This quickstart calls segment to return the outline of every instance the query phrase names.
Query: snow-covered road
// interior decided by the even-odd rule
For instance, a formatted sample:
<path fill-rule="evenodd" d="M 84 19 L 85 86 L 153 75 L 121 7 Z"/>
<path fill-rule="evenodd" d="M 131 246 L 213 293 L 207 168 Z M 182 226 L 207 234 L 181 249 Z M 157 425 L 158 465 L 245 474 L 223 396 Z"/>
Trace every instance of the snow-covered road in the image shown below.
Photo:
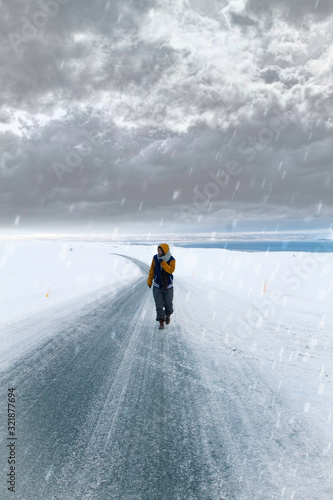
<path fill-rule="evenodd" d="M 288 393 L 275 370 L 263 362 L 263 355 L 241 347 L 241 343 L 226 341 L 246 320 L 250 302 L 218 291 L 213 294 L 210 286 L 185 277 L 175 279 L 174 310 L 170 325 L 160 332 L 156 319 L 152 292 L 146 285 L 148 265 L 125 255 L 138 265 L 143 274 L 115 293 L 110 292 L 78 313 L 74 306 L 60 322 L 48 312 L 30 320 L 35 329 L 44 329 L 54 322 L 58 327 L 40 343 L 28 346 L 23 355 L 1 374 L 1 388 L 15 386 L 17 394 L 18 470 L 16 500 L 78 499 L 167 500 L 297 499 L 322 500 L 333 498 L 331 454 L 325 452 L 328 445 L 324 427 L 312 427 L 305 414 L 298 410 L 292 394 Z M 2 438 L 1 459 L 3 478 L 7 468 L 5 444 Z M 1 391 L 1 406 L 6 406 L 5 391 Z M 216 342 L 216 329 L 221 329 L 220 341 Z M 230 311 L 238 311 L 231 318 Z"/>

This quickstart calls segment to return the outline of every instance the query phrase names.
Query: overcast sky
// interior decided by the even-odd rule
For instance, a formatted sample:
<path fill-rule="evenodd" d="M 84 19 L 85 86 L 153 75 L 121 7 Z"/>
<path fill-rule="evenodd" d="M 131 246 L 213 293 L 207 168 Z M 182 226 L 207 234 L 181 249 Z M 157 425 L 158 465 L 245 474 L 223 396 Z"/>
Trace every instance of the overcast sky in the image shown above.
<path fill-rule="evenodd" d="M 0 228 L 37 231 L 112 231 L 117 227 L 122 231 L 156 232 L 189 230 L 208 231 L 329 228 L 333 217 L 333 181 L 332 176 L 333 132 L 333 2 L 329 0 L 219 0 L 47 0 L 33 1 L 12 0 L 0 2 L 1 15 L 0 172 Z"/>

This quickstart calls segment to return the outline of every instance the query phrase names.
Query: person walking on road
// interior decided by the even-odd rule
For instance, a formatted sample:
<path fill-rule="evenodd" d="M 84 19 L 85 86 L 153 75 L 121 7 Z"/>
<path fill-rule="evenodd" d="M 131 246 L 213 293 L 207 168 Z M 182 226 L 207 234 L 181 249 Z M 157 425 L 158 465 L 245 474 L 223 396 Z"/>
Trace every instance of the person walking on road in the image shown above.
<path fill-rule="evenodd" d="M 147 283 L 149 287 L 153 286 L 153 293 L 156 309 L 156 321 L 160 321 L 159 329 L 164 329 L 164 322 L 169 325 L 170 321 L 170 317 L 173 312 L 173 274 L 175 270 L 175 265 L 176 261 L 170 252 L 168 244 L 162 243 L 157 247 L 158 253 L 154 255 L 149 272 Z"/>

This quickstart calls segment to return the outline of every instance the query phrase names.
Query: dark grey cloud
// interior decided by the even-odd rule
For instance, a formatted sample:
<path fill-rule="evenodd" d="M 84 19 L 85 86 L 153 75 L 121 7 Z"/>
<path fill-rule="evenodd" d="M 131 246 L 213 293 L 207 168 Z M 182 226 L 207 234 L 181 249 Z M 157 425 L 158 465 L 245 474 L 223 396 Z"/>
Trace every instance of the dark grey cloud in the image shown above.
<path fill-rule="evenodd" d="M 326 18 L 333 13 L 333 5 L 331 0 L 303 0 L 300 2 L 288 0 L 273 0 L 268 2 L 264 0 L 247 0 L 246 10 L 252 12 L 258 16 L 268 13 L 273 16 L 281 11 L 290 22 L 298 22 L 304 18 L 304 16 L 310 15 L 314 21 L 319 21 Z"/>
<path fill-rule="evenodd" d="M 305 2 L 297 10 L 292 2 L 229 1 L 157 2 L 51 0 L 47 10 L 45 2 L 26 4 L 19 0 L 2 4 L 0 60 L 6 71 L 1 73 L 0 128 L 0 186 L 2 224 L 12 224 L 18 214 L 23 221 L 48 221 L 51 226 L 59 221 L 75 224 L 112 221 L 120 223 L 159 220 L 182 219 L 181 212 L 184 205 L 191 209 L 196 193 L 206 191 L 213 174 L 222 175 L 228 164 L 238 165 L 240 170 L 218 194 L 191 215 L 194 222 L 200 217 L 207 225 L 225 214 L 229 225 L 246 212 L 248 219 L 300 215 L 309 212 L 313 218 L 332 216 L 332 111 L 333 97 L 331 36 L 332 20 L 330 3 L 320 1 L 315 10 L 315 23 L 311 23 L 313 3 Z"/>
<path fill-rule="evenodd" d="M 260 71 L 259 74 L 264 81 L 269 84 L 275 82 L 280 82 L 281 80 L 280 72 L 280 68 L 275 66 L 270 66 L 272 67 L 267 67 Z"/>
<path fill-rule="evenodd" d="M 257 26 L 258 23 L 249 17 L 247 16 L 241 15 L 236 13 L 230 12 L 230 17 L 233 23 L 242 26 Z"/>

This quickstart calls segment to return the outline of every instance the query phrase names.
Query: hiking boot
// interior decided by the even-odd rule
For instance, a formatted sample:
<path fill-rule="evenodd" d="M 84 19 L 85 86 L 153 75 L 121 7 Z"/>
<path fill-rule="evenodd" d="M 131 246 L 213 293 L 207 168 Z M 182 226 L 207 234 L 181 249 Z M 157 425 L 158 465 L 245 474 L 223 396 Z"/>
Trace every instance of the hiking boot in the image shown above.
<path fill-rule="evenodd" d="M 164 329 L 164 319 L 160 319 L 159 322 L 160 320 L 160 324 L 159 329 Z"/>
<path fill-rule="evenodd" d="M 168 325 L 170 322 L 170 316 L 166 316 L 166 324 Z"/>

